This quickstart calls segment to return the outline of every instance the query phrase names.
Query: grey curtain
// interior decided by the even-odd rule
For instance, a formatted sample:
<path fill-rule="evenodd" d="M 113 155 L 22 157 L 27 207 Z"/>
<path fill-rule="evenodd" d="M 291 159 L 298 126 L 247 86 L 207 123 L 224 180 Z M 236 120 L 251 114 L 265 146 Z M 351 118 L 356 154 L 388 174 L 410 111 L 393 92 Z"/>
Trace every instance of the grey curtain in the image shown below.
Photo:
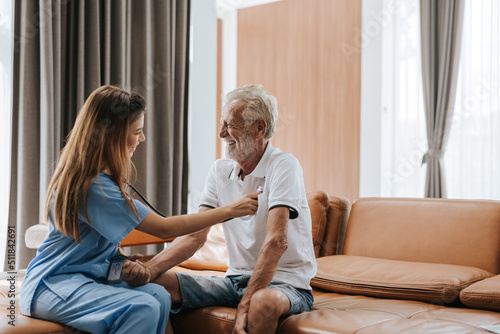
<path fill-rule="evenodd" d="M 148 106 L 145 122 L 146 142 L 140 146 L 133 159 L 138 171 L 136 186 L 158 209 L 168 215 L 184 213 L 187 207 L 187 94 L 189 31 L 189 0 L 116 0 L 72 0 L 15 1 L 15 42 L 13 79 L 12 152 L 9 227 L 15 228 L 16 269 L 26 268 L 36 251 L 25 248 L 24 235 L 27 228 L 41 222 L 45 193 L 60 150 L 81 106 L 88 95 L 96 88 L 105 84 L 115 84 L 126 88 L 135 87 L 145 95 Z M 145 253 L 159 251 L 156 247 L 150 248 Z"/>
<path fill-rule="evenodd" d="M 421 47 L 423 90 L 426 119 L 428 150 L 423 157 L 422 163 L 427 163 L 425 196 L 438 198 L 446 197 L 446 189 L 443 158 L 452 120 L 455 100 L 457 83 L 463 20 L 464 0 L 420 0 L 421 28 Z"/>

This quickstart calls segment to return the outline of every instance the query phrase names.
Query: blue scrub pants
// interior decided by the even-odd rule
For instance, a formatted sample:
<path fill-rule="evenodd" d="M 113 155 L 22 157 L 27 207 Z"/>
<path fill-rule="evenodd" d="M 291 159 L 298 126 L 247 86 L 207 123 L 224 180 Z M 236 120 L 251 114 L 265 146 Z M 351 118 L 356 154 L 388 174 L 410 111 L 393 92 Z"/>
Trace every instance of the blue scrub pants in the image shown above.
<path fill-rule="evenodd" d="M 51 290 L 42 282 L 35 294 L 32 304 L 32 317 L 57 322 L 85 331 L 95 334 L 106 333 L 151 333 L 164 334 L 168 319 L 171 306 L 170 295 L 162 286 L 152 283 L 135 288 L 125 283 L 109 285 L 92 282 L 82 285 L 64 300 Z"/>

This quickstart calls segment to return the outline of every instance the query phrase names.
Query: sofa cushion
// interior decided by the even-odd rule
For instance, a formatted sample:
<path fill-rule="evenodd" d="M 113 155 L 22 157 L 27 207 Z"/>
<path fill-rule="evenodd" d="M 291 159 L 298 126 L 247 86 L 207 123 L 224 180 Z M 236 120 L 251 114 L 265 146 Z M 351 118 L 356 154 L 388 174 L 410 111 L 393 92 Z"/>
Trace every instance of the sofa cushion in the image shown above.
<path fill-rule="evenodd" d="M 487 309 L 489 310 L 500 311 L 500 275 L 486 279 L 473 284 L 461 291 L 460 295 L 460 299 L 464 305 L 474 308 Z"/>
<path fill-rule="evenodd" d="M 44 334 L 48 333 L 57 334 L 73 333 L 70 328 L 66 326 L 56 323 L 32 318 L 22 315 L 19 310 L 20 306 L 20 301 L 17 297 L 16 299 L 0 298 L 0 314 L 1 318 L 0 325 L 0 333 L 7 334 L 27 333 L 34 334 Z M 11 312 L 8 308 L 12 307 L 14 308 Z M 76 331 L 74 333 L 80 333 L 82 332 L 74 330 Z"/>
<path fill-rule="evenodd" d="M 48 333 L 55 334 L 63 334 L 67 333 L 82 334 L 87 333 L 74 328 L 53 322 L 33 318 L 25 316 L 20 313 L 20 300 L 19 295 L 22 283 L 27 270 L 19 270 L 14 272 L 0 272 L 0 333 L 5 334 L 44 334 Z"/>
<path fill-rule="evenodd" d="M 318 267 L 317 275 L 311 282 L 311 286 L 335 292 L 387 298 L 406 299 L 432 302 L 442 304 L 453 303 L 457 298 L 461 290 L 476 282 L 494 275 L 482 269 L 463 266 L 442 264 L 410 262 L 344 255 L 337 255 L 317 259 Z"/>
<path fill-rule="evenodd" d="M 202 248 L 201 248 L 190 258 L 180 264 L 183 267 L 195 270 L 212 270 L 225 272 L 228 268 L 227 264 L 228 258 L 222 224 L 217 224 L 212 227 L 207 237 L 207 240 Z"/>
<path fill-rule="evenodd" d="M 204 246 L 199 250 L 189 259 L 179 264 L 186 268 L 197 270 L 209 270 L 226 271 L 228 258 L 222 224 L 217 224 L 211 228 Z M 327 215 L 330 203 L 328 194 L 322 191 L 316 191 L 307 193 L 307 199 L 311 214 L 312 224 L 312 235 L 315 255 L 318 256 L 321 248 L 327 222 Z"/>

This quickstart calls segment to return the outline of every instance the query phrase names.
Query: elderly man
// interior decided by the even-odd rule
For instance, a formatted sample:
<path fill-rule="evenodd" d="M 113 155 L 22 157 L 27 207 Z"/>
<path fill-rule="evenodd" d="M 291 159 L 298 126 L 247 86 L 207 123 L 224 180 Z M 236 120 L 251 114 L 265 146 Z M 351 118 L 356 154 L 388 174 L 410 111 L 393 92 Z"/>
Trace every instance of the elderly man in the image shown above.
<path fill-rule="evenodd" d="M 234 90 L 227 95 L 221 118 L 221 129 L 219 135 L 225 142 L 227 159 L 216 160 L 209 172 L 201 198 L 200 212 L 230 203 L 245 193 L 260 192 L 258 209 L 255 215 L 229 221 L 223 225 L 229 261 L 225 277 L 206 277 L 165 271 L 188 258 L 205 243 L 208 230 L 203 231 L 177 239 L 168 248 L 144 265 L 129 262 L 124 265 L 126 275 L 125 280 L 132 284 L 140 284 L 152 281 L 162 285 L 170 292 L 173 304 L 172 312 L 214 305 L 237 306 L 236 320 L 233 333 L 274 333 L 280 316 L 311 310 L 313 303 L 310 281 L 317 271 L 311 233 L 311 219 L 303 183 L 302 169 L 297 159 L 291 155 L 271 146 L 270 139 L 275 131 L 277 119 L 277 105 L 276 98 L 264 91 L 261 86 L 249 85 Z"/>

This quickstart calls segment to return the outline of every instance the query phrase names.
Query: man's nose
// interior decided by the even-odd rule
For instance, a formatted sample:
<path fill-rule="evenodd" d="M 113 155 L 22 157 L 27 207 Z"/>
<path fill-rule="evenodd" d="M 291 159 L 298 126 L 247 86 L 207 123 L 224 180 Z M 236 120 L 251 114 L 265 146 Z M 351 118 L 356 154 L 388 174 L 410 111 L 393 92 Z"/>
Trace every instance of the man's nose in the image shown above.
<path fill-rule="evenodd" d="M 228 135 L 227 131 L 227 127 L 225 125 L 221 125 L 221 126 L 218 136 L 221 138 L 223 138 L 227 136 Z"/>

